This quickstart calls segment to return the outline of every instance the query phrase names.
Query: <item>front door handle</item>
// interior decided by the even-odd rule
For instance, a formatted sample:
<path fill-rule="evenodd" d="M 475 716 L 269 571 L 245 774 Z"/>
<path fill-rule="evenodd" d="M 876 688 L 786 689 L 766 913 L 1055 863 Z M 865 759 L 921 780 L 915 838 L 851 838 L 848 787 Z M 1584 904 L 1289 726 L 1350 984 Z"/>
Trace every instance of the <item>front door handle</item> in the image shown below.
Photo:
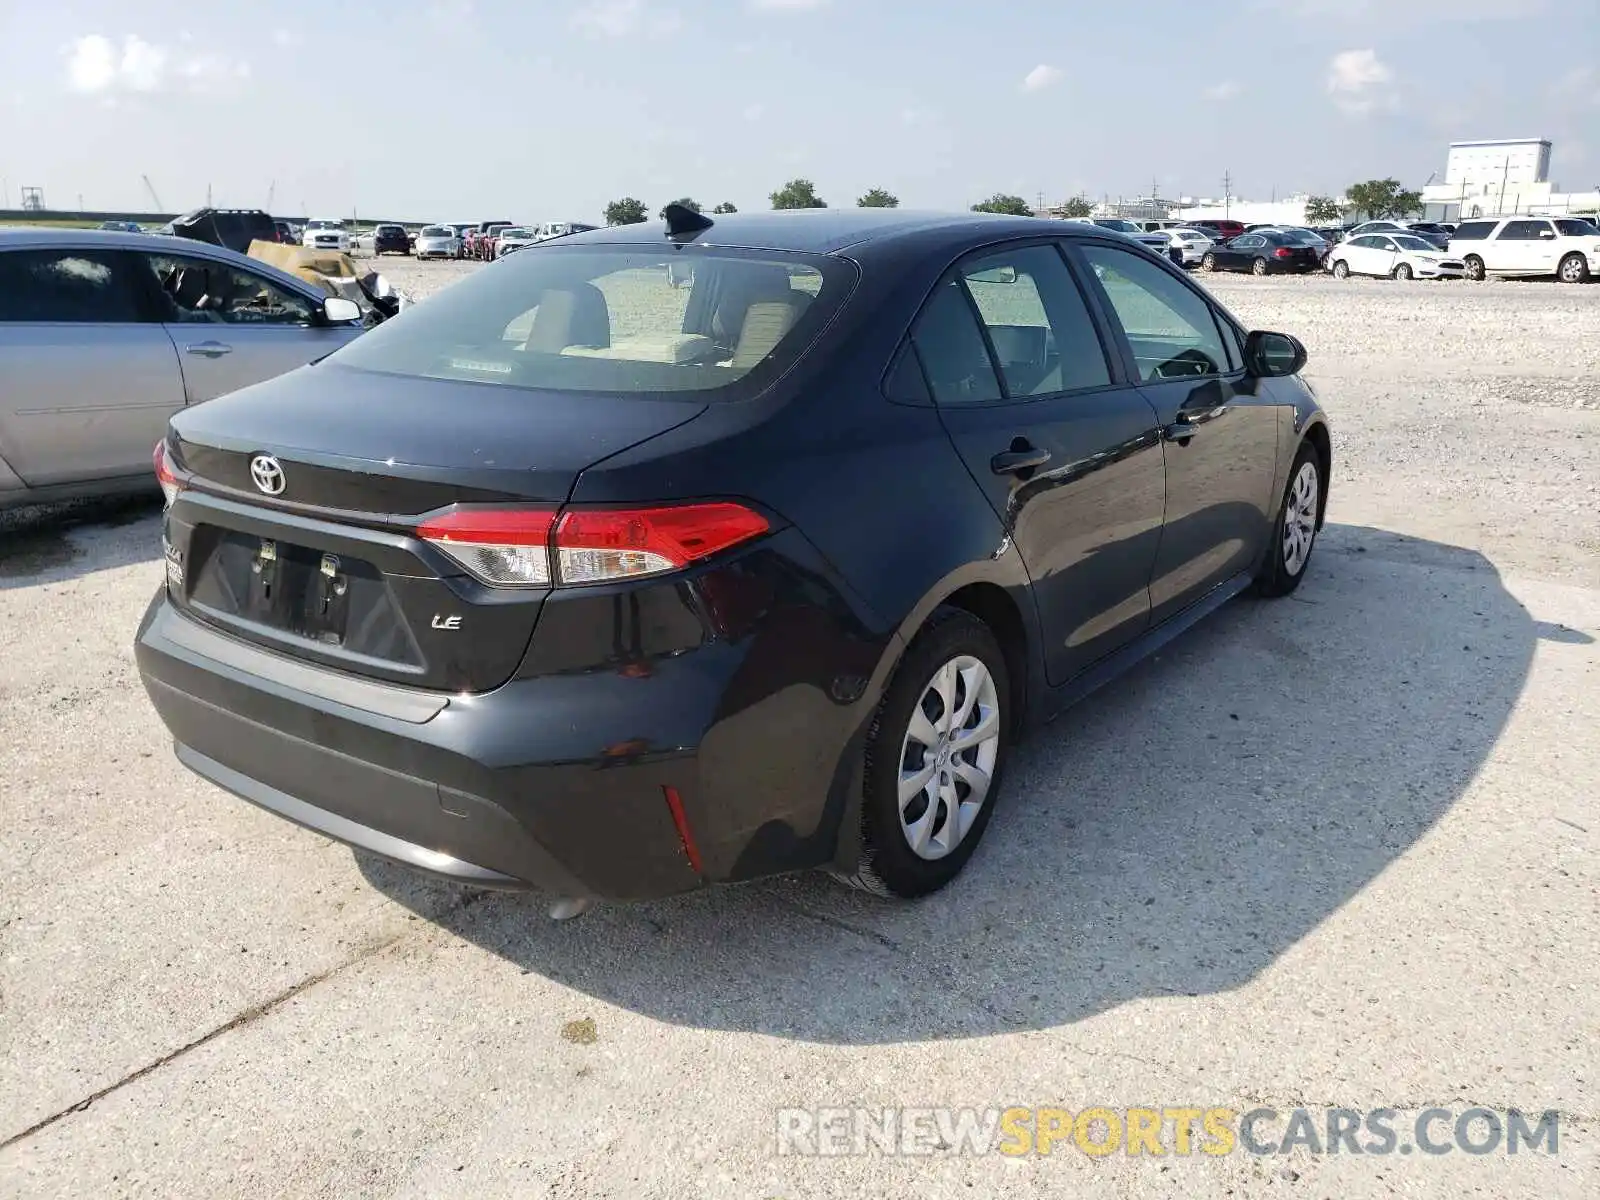
<path fill-rule="evenodd" d="M 1199 426 L 1186 420 L 1181 420 L 1165 426 L 1161 430 L 1163 440 L 1185 444 L 1198 432 Z"/>
<path fill-rule="evenodd" d="M 1051 458 L 1051 451 L 1029 445 L 1022 439 L 1017 439 L 1010 450 L 994 455 L 991 461 L 991 469 L 996 475 L 1014 474 L 1044 466 Z"/>
<path fill-rule="evenodd" d="M 232 352 L 232 346 L 214 341 L 201 342 L 203 343 L 190 344 L 185 347 L 187 353 L 212 358 L 217 358 Z"/>

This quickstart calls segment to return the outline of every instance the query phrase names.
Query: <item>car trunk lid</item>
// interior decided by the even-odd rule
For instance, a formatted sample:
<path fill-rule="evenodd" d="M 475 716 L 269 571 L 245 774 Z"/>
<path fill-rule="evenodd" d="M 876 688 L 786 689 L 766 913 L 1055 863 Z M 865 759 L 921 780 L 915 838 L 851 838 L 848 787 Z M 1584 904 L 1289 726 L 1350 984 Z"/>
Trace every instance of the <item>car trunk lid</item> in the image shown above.
<path fill-rule="evenodd" d="M 172 420 L 169 446 L 183 486 L 166 519 L 169 595 L 191 615 L 255 643 L 352 673 L 430 688 L 481 692 L 508 679 L 526 649 L 547 589 L 489 587 L 416 534 L 422 516 L 453 505 L 560 507 L 584 468 L 697 417 L 705 408 L 699 401 L 549 392 L 385 375 L 325 363 L 181 412 Z"/>

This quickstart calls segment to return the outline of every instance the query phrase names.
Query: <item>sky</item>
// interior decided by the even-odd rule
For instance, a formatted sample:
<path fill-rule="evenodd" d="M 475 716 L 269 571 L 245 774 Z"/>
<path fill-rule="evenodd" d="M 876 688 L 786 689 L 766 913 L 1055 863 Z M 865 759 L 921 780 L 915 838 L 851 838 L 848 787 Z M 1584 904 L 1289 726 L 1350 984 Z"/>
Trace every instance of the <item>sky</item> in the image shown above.
<path fill-rule="evenodd" d="M 1600 11 L 1570 0 L 1158 0 L 1078 6 L 1051 0 L 956 4 L 951 0 L 346 0 L 214 0 L 0 0 L 0 199 L 17 205 L 22 185 L 40 186 L 51 208 L 152 209 L 144 175 L 168 212 L 204 204 L 271 208 L 277 216 L 379 216 L 410 220 L 598 220 L 607 200 L 634 195 L 655 209 L 679 196 L 758 209 L 787 178 L 808 177 L 834 207 L 883 186 L 912 208 L 962 208 L 995 192 L 1037 197 L 1221 196 L 1226 173 L 1234 196 L 1259 201 L 1298 192 L 1334 195 L 1356 180 L 1392 176 L 1415 188 L 1442 169 L 1450 140 L 1546 136 L 1553 141 L 1552 178 L 1574 192 L 1600 183 Z"/>

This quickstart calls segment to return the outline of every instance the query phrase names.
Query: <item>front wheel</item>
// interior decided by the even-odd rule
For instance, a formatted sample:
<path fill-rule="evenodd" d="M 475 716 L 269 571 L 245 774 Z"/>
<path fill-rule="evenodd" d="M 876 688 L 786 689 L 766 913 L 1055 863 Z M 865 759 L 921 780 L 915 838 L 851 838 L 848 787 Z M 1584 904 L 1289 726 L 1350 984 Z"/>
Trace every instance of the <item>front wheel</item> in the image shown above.
<path fill-rule="evenodd" d="M 1486 277 L 1486 270 L 1483 260 L 1475 255 L 1468 255 L 1465 260 L 1465 272 L 1468 279 L 1475 281 L 1483 281 Z"/>
<path fill-rule="evenodd" d="M 990 628 L 963 609 L 940 609 L 906 651 L 871 725 L 866 746 L 857 873 L 845 882 L 880 895 L 915 899 L 944 887 L 960 872 L 980 841 L 992 813 L 1010 737 L 1009 682 L 1004 656 Z"/>
<path fill-rule="evenodd" d="M 1583 283 L 1588 281 L 1590 273 L 1586 259 L 1581 254 L 1571 253 L 1562 259 L 1558 269 L 1558 278 L 1565 283 Z"/>
<path fill-rule="evenodd" d="M 1265 258 L 1258 258 L 1253 260 L 1251 269 L 1253 275 L 1260 277 L 1268 274 L 1268 264 Z"/>
<path fill-rule="evenodd" d="M 1312 445 L 1304 444 L 1293 463 L 1273 533 L 1273 540 L 1255 582 L 1258 594 L 1267 597 L 1284 597 L 1296 589 L 1304 575 L 1317 535 L 1325 482 L 1320 457 Z"/>
<path fill-rule="evenodd" d="M 1409 264 L 1401 263 L 1394 268 L 1393 276 L 1396 280 L 1407 281 L 1413 279 L 1413 271 Z"/>
<path fill-rule="evenodd" d="M 1348 279 L 1350 272 L 1347 262 L 1343 258 L 1335 261 L 1332 267 L 1332 273 L 1336 279 Z"/>
<path fill-rule="evenodd" d="M 1217 261 L 1213 253 L 1207 252 L 1203 257 L 1201 261 L 1202 269 L 1207 272 L 1215 272 L 1217 269 Z"/>

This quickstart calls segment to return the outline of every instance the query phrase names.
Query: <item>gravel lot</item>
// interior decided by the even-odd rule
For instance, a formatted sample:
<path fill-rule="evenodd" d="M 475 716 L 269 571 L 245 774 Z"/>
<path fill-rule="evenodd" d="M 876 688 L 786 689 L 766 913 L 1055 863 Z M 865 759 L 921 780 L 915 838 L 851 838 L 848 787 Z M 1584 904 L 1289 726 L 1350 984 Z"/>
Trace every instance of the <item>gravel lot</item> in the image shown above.
<path fill-rule="evenodd" d="M 917 906 L 887 906 L 810 876 L 550 923 L 530 898 L 467 896 L 366 859 L 250 808 L 180 770 L 136 680 L 131 633 L 161 574 L 153 505 L 83 505 L 0 514 L 0 1046 L 0 1192 L 9 1195 L 736 1197 L 1179 1195 L 1594 1197 L 1600 1160 L 1600 290 L 1542 283 L 1438 284 L 1229 277 L 1207 281 L 1248 324 L 1298 333 L 1311 349 L 1309 375 L 1334 420 L 1335 472 L 1329 524 L 1307 582 L 1289 603 L 1238 602 L 1021 748 L 989 838 L 959 885 Z M 1047 1157 L 776 1157 L 776 1109 L 857 1104 L 930 1106 L 1481 1107 L 1561 1112 L 1560 1155 L 1099 1158 L 1063 1146 Z M 476 268 L 389 259 L 381 269 L 421 296 Z"/>

